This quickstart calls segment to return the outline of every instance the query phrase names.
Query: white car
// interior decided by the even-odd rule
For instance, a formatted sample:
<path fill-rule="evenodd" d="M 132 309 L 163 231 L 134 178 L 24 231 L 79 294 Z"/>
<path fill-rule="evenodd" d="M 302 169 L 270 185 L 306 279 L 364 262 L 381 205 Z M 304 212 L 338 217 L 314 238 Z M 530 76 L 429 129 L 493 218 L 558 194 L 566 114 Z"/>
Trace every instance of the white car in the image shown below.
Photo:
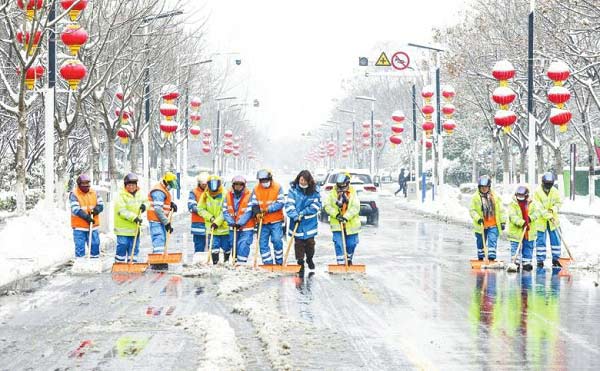
<path fill-rule="evenodd" d="M 367 216 L 367 224 L 378 226 L 379 212 L 378 205 L 379 187 L 379 183 L 374 183 L 369 171 L 365 169 L 333 169 L 328 173 L 324 183 L 321 187 L 321 194 L 322 200 L 324 203 L 329 193 L 335 186 L 335 180 L 337 175 L 342 172 L 347 172 L 351 174 L 350 184 L 356 190 L 360 203 L 360 216 Z M 328 215 L 322 208 L 320 219 L 322 221 L 328 221 Z"/>

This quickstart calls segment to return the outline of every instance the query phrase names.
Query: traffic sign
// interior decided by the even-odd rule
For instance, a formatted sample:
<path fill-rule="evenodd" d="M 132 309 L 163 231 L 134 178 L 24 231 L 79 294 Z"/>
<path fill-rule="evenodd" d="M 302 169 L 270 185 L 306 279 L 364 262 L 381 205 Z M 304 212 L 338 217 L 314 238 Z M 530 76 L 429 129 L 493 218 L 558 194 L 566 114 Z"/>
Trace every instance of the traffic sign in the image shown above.
<path fill-rule="evenodd" d="M 387 66 L 387 67 L 391 66 L 391 64 L 385 52 L 382 52 L 379 57 L 375 65 L 376 66 Z"/>
<path fill-rule="evenodd" d="M 402 51 L 399 51 L 394 54 L 393 54 L 391 63 L 392 67 L 398 70 L 403 70 L 409 67 L 410 61 L 408 54 Z"/>

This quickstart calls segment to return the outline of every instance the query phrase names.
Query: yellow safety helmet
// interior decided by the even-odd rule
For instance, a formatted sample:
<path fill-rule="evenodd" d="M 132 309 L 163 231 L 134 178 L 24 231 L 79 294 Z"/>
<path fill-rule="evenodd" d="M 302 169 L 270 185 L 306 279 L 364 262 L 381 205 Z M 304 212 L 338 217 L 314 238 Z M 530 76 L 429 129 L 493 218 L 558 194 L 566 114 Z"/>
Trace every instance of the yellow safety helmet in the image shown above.
<path fill-rule="evenodd" d="M 221 180 L 219 176 L 217 175 L 210 175 L 208 178 L 207 182 L 209 191 L 214 193 L 215 192 L 219 191 L 221 187 Z"/>
<path fill-rule="evenodd" d="M 170 172 L 166 172 L 163 177 L 162 179 L 165 184 L 172 189 L 174 189 L 178 188 L 177 177 L 174 173 Z"/>

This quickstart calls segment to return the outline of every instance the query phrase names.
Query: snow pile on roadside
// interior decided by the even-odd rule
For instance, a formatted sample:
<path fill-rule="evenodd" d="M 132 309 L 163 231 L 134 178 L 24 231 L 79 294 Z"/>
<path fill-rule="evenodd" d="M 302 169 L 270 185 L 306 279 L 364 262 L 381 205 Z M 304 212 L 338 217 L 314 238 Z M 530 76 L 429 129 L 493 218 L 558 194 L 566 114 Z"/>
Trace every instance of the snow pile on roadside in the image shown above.
<path fill-rule="evenodd" d="M 563 240 L 571 251 L 575 260 L 571 266 L 572 268 L 595 269 L 600 268 L 600 246 L 594 238 L 590 236 L 590 232 L 599 231 L 600 225 L 594 220 L 585 218 L 579 226 L 574 225 L 565 218 L 560 218 L 561 224 L 561 229 L 564 233 Z M 568 256 L 563 244 L 563 256 Z"/>
<path fill-rule="evenodd" d="M 594 203 L 590 205 L 588 196 L 576 196 L 576 200 L 571 200 L 567 198 L 563 199 L 563 204 L 561 208 L 561 212 L 566 212 L 585 215 L 589 215 L 600 216 L 600 198 L 595 197 Z"/>
<path fill-rule="evenodd" d="M 439 219 L 446 221 L 451 221 L 459 223 L 470 224 L 471 222 L 468 209 L 461 204 L 461 200 L 464 196 L 457 188 L 446 186 L 444 186 L 442 190 L 442 194 L 432 201 L 430 197 L 426 198 L 425 202 L 421 204 L 420 200 L 414 201 L 406 201 L 406 199 L 401 198 L 400 200 L 395 202 L 396 207 L 407 208 L 420 213 L 434 216 Z"/>
<path fill-rule="evenodd" d="M 291 370 L 290 357 L 290 344 L 285 340 L 285 336 L 292 327 L 294 321 L 283 317 L 278 308 L 279 298 L 279 294 L 277 289 L 273 288 L 254 296 L 234 305 L 234 312 L 248 317 L 256 330 L 258 337 L 266 349 L 266 354 L 273 368 L 277 370 Z"/>
<path fill-rule="evenodd" d="M 179 319 L 185 330 L 190 332 L 200 340 L 200 344 L 205 346 L 204 356 L 198 369 L 203 371 L 222 370 L 243 370 L 245 365 L 241 357 L 241 352 L 237 343 L 235 333 L 227 320 L 222 317 L 203 312 L 191 317 Z"/>

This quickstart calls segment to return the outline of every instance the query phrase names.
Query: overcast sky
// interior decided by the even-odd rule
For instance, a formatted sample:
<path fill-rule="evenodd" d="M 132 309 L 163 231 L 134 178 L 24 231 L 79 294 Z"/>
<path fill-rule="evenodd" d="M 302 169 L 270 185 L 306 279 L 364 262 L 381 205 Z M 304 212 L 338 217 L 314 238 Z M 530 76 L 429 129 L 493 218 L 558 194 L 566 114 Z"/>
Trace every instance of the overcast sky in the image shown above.
<path fill-rule="evenodd" d="M 379 54 L 372 49 L 378 43 L 392 41 L 395 49 L 410 50 L 402 46 L 409 42 L 429 42 L 432 28 L 451 23 L 456 20 L 458 11 L 464 9 L 465 0 L 390 1 L 318 0 L 293 1 L 277 0 L 207 0 L 205 10 L 210 12 L 208 31 L 211 49 L 218 52 L 241 52 L 242 67 L 235 72 L 249 79 L 247 85 L 233 92 L 237 97 L 248 93 L 248 99 L 260 99 L 261 109 L 253 111 L 250 117 L 262 128 L 267 128 L 272 138 L 303 132 L 326 121 L 333 105 L 332 98 L 341 97 L 341 81 L 357 72 L 358 56 L 368 54 L 370 60 L 376 60 Z"/>

